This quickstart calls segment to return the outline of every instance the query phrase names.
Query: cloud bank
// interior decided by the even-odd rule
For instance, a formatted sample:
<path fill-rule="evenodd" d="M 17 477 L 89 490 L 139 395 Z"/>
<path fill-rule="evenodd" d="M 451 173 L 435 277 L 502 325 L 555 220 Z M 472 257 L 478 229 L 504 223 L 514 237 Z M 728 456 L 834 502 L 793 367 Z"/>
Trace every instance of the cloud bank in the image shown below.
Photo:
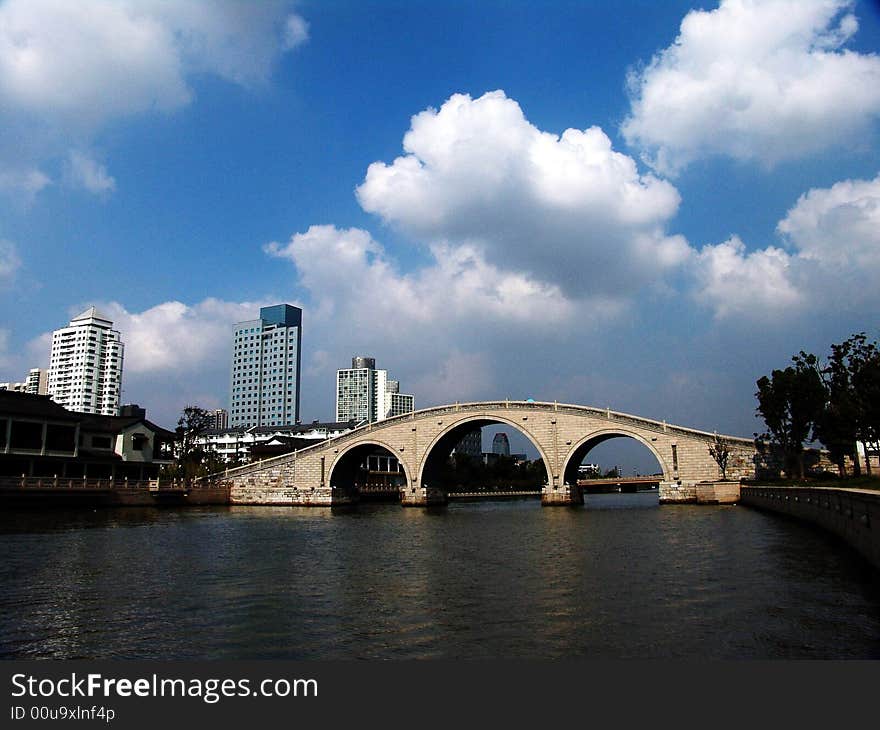
<path fill-rule="evenodd" d="M 628 143 L 642 150 L 644 159 L 660 174 L 674 175 L 691 162 L 704 156 L 721 155 L 767 166 L 842 146 L 859 146 L 880 114 L 880 56 L 849 51 L 844 46 L 859 30 L 850 0 L 725 0 L 713 11 L 694 10 L 686 14 L 674 43 L 656 55 L 645 68 L 632 71 L 628 80 L 632 110 L 620 128 Z"/>
<path fill-rule="evenodd" d="M 740 315 L 748 318 L 805 316 L 830 308 L 842 311 L 867 312 L 880 310 L 880 289 L 876 285 L 880 254 L 880 179 L 880 174 L 872 180 L 844 180 L 828 188 L 813 189 L 801 196 L 776 227 L 787 248 L 773 247 L 747 252 L 743 243 L 735 237 L 724 243 L 703 247 L 696 262 L 697 298 L 713 306 L 717 316 Z"/>
<path fill-rule="evenodd" d="M 0 6 L 0 121 L 4 128 L 4 141 L 0 141 L 0 189 L 33 195 L 52 178 L 43 166 L 65 158 L 84 189 L 102 194 L 112 190 L 112 177 L 88 158 L 82 152 L 107 125 L 116 120 L 148 112 L 169 112 L 191 103 L 194 95 L 190 79 L 197 74 L 209 74 L 245 87 L 264 85 L 281 55 L 308 40 L 308 24 L 281 0 L 253 3 L 228 0 L 80 0 L 5 0 Z"/>

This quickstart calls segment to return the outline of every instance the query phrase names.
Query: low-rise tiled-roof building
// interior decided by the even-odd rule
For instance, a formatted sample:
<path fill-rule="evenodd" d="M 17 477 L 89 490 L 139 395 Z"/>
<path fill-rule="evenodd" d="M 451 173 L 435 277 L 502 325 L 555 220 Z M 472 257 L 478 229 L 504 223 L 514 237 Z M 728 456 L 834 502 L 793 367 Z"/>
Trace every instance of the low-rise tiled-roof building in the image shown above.
<path fill-rule="evenodd" d="M 175 434 L 147 420 L 143 409 L 130 409 L 133 415 L 109 416 L 69 411 L 48 396 L 5 391 L 0 391 L 0 477 L 34 476 L 39 477 L 121 479 L 140 480 L 157 478 L 161 465 L 171 463 Z"/>
<path fill-rule="evenodd" d="M 274 456 L 303 448 L 350 431 L 359 425 L 352 421 L 332 422 L 321 422 L 316 420 L 305 424 L 301 423 L 278 426 L 267 426 L 243 428 L 217 429 L 205 431 L 195 439 L 198 444 L 215 452 L 228 463 L 235 461 L 246 461 Z"/>

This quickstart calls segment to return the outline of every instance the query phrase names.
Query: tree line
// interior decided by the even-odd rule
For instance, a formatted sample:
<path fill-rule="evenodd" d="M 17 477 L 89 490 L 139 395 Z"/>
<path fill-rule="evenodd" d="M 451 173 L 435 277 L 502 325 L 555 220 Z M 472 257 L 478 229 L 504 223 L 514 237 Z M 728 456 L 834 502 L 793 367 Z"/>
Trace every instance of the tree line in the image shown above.
<path fill-rule="evenodd" d="M 767 429 L 765 433 L 755 435 L 759 450 L 772 445 L 782 454 L 786 473 L 799 478 L 804 476 L 804 442 L 820 442 L 828 451 L 830 459 L 837 465 L 841 476 L 847 476 L 846 463 L 849 458 L 853 463 L 854 475 L 860 476 L 857 442 L 863 443 L 867 475 L 872 475 L 867 451 L 880 448 L 880 346 L 863 332 L 853 335 L 842 343 L 831 345 L 831 352 L 824 361 L 814 355 L 803 351 L 792 357 L 792 365 L 757 379 L 757 412 L 763 419 Z"/>

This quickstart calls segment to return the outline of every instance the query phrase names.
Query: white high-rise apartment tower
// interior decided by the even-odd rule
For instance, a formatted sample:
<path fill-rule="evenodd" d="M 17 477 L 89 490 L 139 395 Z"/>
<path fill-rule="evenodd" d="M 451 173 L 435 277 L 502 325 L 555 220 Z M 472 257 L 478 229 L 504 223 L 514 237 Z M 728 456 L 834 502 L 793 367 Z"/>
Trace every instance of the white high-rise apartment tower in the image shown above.
<path fill-rule="evenodd" d="M 124 345 L 119 332 L 113 329 L 113 322 L 98 312 L 95 307 L 91 307 L 71 320 L 68 326 L 53 332 L 49 365 L 47 393 L 67 410 L 105 415 L 118 415 L 121 390 Z"/>
<path fill-rule="evenodd" d="M 375 358 L 358 356 L 352 358 L 352 368 L 337 370 L 337 384 L 336 417 L 337 422 L 353 420 L 357 422 L 374 422 L 413 411 L 414 407 L 414 395 L 399 393 L 399 381 L 389 379 L 387 370 L 375 369 Z"/>
<path fill-rule="evenodd" d="M 230 393 L 229 423 L 230 427 L 277 426 L 293 424 L 299 421 L 299 409 L 302 309 L 286 304 L 260 308 L 260 318 L 234 324 Z"/>

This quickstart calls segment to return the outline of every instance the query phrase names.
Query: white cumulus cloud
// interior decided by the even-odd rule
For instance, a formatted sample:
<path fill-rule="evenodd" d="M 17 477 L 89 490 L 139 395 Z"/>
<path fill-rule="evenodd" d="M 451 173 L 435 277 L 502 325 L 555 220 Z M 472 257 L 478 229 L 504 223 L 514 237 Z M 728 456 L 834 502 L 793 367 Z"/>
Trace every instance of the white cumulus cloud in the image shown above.
<path fill-rule="evenodd" d="M 451 333 L 467 322 L 474 328 L 490 323 L 528 329 L 569 317 L 572 312 L 570 303 L 558 288 L 530 279 L 526 275 L 506 272 L 487 263 L 479 252 L 465 247 L 452 248 L 438 245 L 431 249 L 432 263 L 404 274 L 379 243 L 366 231 L 359 229 L 341 229 L 328 225 L 316 226 L 291 237 L 287 244 L 271 243 L 265 249 L 272 256 L 289 259 L 297 268 L 300 284 L 309 291 L 312 311 L 320 319 L 368 336 L 403 336 L 429 327 L 438 335 Z"/>
<path fill-rule="evenodd" d="M 356 194 L 363 208 L 416 238 L 479 252 L 487 263 L 561 287 L 569 296 L 607 298 L 624 297 L 682 263 L 692 252 L 682 237 L 666 235 L 665 226 L 677 211 L 680 198 L 674 186 L 651 175 L 641 175 L 633 159 L 612 149 L 611 141 L 600 128 L 568 129 L 559 135 L 540 130 L 528 121 L 519 105 L 499 90 L 474 99 L 464 94 L 454 94 L 438 110 L 428 109 L 414 116 L 403 141 L 404 154 L 391 163 L 373 162 Z"/>
<path fill-rule="evenodd" d="M 110 317 L 125 343 L 124 370 L 126 374 L 139 375 L 153 373 L 163 373 L 171 377 L 176 373 L 197 373 L 216 362 L 221 363 L 221 369 L 228 370 L 229 351 L 233 323 L 255 318 L 263 303 L 238 303 L 209 298 L 193 305 L 188 305 L 178 301 L 164 302 L 141 312 L 130 312 L 121 304 L 117 302 L 96 305 L 101 312 Z"/>
<path fill-rule="evenodd" d="M 80 187 L 94 194 L 100 194 L 112 192 L 116 186 L 116 180 L 109 175 L 105 167 L 86 154 L 80 151 L 71 151 L 69 155 L 67 172 L 70 183 L 76 187 Z"/>
<path fill-rule="evenodd" d="M 695 262 L 698 279 L 697 298 L 713 305 L 717 315 L 722 318 L 731 315 L 746 315 L 751 319 L 771 320 L 789 311 L 796 310 L 803 302 L 803 294 L 793 278 L 792 257 L 783 250 L 773 247 L 747 253 L 745 245 L 738 237 L 734 236 L 721 244 L 704 246 Z"/>
<path fill-rule="evenodd" d="M 630 74 L 631 112 L 620 128 L 628 143 L 643 149 L 645 158 L 661 174 L 674 174 L 695 159 L 716 154 L 769 165 L 838 146 L 857 144 L 880 115 L 880 58 L 875 54 L 862 54 L 843 48 L 859 27 L 850 0 L 723 0 L 717 10 L 694 10 L 686 14 L 674 43 L 656 55 L 646 67 Z"/>
<path fill-rule="evenodd" d="M 16 246 L 11 242 L 6 240 L 0 239 L 0 286 L 11 281 L 14 277 L 21 264 L 20 258 L 17 252 Z"/>
<path fill-rule="evenodd" d="M 551 333 L 574 325 L 578 307 L 557 287 L 537 281 L 525 274 L 508 272 L 487 262 L 479 251 L 464 246 L 452 247 L 440 244 L 431 247 L 429 262 L 407 273 L 367 231 L 322 225 L 294 235 L 287 243 L 272 243 L 265 248 L 269 255 L 289 260 L 296 267 L 298 284 L 308 297 L 304 327 L 312 354 L 304 362 L 304 370 L 316 379 L 323 378 L 318 388 L 328 399 L 333 390 L 332 374 L 357 354 L 376 356 L 380 367 L 387 367 L 393 377 L 400 379 L 403 392 L 416 392 L 419 407 L 446 399 L 468 399 L 483 394 L 498 395 L 492 375 L 500 370 L 510 373 L 525 342 L 530 353 Z M 618 311 L 617 302 L 596 302 L 579 326 L 584 333 L 593 332 Z"/>
<path fill-rule="evenodd" d="M 6 0 L 0 4 L 0 122 L 4 127 L 4 137 L 0 142 L 0 165 L 12 169 L 32 169 L 39 172 L 24 181 L 34 191 L 49 181 L 45 173 L 39 171 L 43 163 L 77 154 L 71 150 L 88 147 L 99 131 L 112 121 L 147 112 L 166 112 L 189 104 L 193 97 L 191 77 L 204 72 L 247 87 L 265 84 L 280 55 L 307 40 L 306 22 L 288 8 L 291 3 L 278 0 L 254 3 L 231 0 L 44 0 Z M 110 176 L 103 170 L 90 189 L 105 194 Z M 13 187 L 0 183 L 0 190 Z"/>
<path fill-rule="evenodd" d="M 32 167 L 23 169 L 0 169 L 0 193 L 12 194 L 27 203 L 31 202 L 36 194 L 51 183 L 50 178 L 38 169 Z"/>
<path fill-rule="evenodd" d="M 777 227 L 787 248 L 771 247 L 747 253 L 743 243 L 736 236 L 721 244 L 704 247 L 694 262 L 697 281 L 697 297 L 713 306 L 719 316 L 738 314 L 753 318 L 775 314 L 810 313 L 832 305 L 835 309 L 870 312 L 880 308 L 880 290 L 876 283 L 876 274 L 880 261 L 880 175 L 872 180 L 844 180 L 829 188 L 813 189 L 801 196 Z"/>
<path fill-rule="evenodd" d="M 237 322 L 257 318 L 260 307 L 277 302 L 232 302 L 209 298 L 193 304 L 171 301 L 158 304 L 142 311 L 131 311 L 119 302 L 81 302 L 69 308 L 71 316 L 92 305 L 112 320 L 125 345 L 123 362 L 122 399 L 124 403 L 139 403 L 148 408 L 148 415 L 161 425 L 172 428 L 184 406 L 192 403 L 207 408 L 227 407 L 233 325 Z M 19 369 L 37 366 L 47 367 L 51 343 L 51 331 L 31 340 L 25 348 L 29 356 L 16 357 L 12 362 Z M 0 340 L 0 366 L 4 365 L 2 344 Z"/>
<path fill-rule="evenodd" d="M 778 226 L 778 231 L 783 234 L 805 259 L 818 262 L 848 277 L 863 271 L 877 270 L 880 265 L 880 175 L 872 180 L 848 180 L 839 182 L 826 189 L 813 189 L 803 195 Z"/>

